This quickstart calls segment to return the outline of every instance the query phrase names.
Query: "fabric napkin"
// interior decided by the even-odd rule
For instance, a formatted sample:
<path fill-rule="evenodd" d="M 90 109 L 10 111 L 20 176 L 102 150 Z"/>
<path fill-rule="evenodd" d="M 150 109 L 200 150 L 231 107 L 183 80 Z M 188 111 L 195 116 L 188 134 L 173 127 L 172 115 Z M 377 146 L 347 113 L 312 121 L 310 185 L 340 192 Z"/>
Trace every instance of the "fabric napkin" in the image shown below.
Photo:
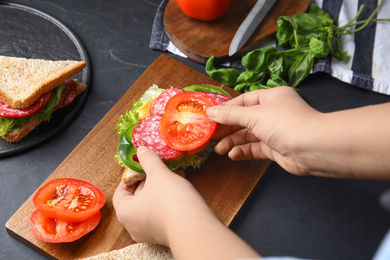
<path fill-rule="evenodd" d="M 390 22 L 378 22 L 376 23 L 371 23 L 361 31 L 353 34 L 340 36 L 339 41 L 342 49 L 348 51 L 348 58 L 344 61 L 340 61 L 329 57 L 317 60 L 314 65 L 311 73 L 321 72 L 325 72 L 342 81 L 362 88 L 388 95 L 390 95 L 390 42 L 387 37 L 390 35 Z M 335 23 L 340 26 L 344 25 L 355 17 L 361 5 L 364 4 L 364 8 L 358 20 L 367 19 L 381 1 L 365 0 L 311 0 L 316 4 L 329 13 L 332 18 L 336 18 Z M 162 0 L 155 17 L 149 47 L 154 50 L 167 51 L 183 57 L 188 57 L 173 45 L 164 32 L 164 14 L 165 8 L 169 0 Z M 384 1 L 383 5 L 374 18 L 390 18 L 390 1 Z M 242 63 L 239 60 L 223 65 L 240 68 Z M 273 45 L 278 48 L 276 41 L 272 41 L 267 45 Z"/>

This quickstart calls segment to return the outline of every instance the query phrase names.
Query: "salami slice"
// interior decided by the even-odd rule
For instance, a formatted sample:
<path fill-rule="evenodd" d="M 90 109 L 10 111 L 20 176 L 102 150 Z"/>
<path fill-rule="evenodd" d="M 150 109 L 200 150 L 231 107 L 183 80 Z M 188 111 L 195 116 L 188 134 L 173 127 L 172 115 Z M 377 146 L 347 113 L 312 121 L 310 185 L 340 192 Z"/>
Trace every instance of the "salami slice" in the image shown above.
<path fill-rule="evenodd" d="M 165 107 L 169 99 L 175 95 L 181 92 L 183 92 L 185 91 L 179 88 L 171 88 L 161 93 L 152 103 L 150 109 L 150 115 L 157 115 L 162 116 L 164 112 Z"/>
<path fill-rule="evenodd" d="M 65 84 L 65 88 L 63 89 L 59 103 L 56 105 L 54 109 L 57 109 L 62 108 L 70 104 L 75 98 L 77 94 L 77 86 L 75 81 L 71 79 L 67 79 L 64 83 Z"/>
<path fill-rule="evenodd" d="M 160 131 L 160 126 L 161 116 L 153 115 L 155 116 L 150 116 L 139 122 L 137 126 L 133 129 L 132 140 L 133 145 L 137 148 L 140 146 L 146 146 L 154 151 L 164 160 L 168 160 L 176 158 L 182 154 L 182 152 L 173 149 L 168 146 L 162 138 Z"/>
<path fill-rule="evenodd" d="M 38 100 L 28 107 L 23 109 L 19 109 L 7 106 L 7 105 L 0 101 L 0 117 L 17 118 L 22 118 L 30 116 L 35 113 L 42 109 L 47 105 L 51 98 L 51 91 L 49 91 L 41 96 Z"/>
<path fill-rule="evenodd" d="M 214 99 L 218 104 L 218 105 L 226 102 L 232 99 L 231 97 L 221 94 L 217 93 L 209 92 L 202 92 L 208 95 Z"/>

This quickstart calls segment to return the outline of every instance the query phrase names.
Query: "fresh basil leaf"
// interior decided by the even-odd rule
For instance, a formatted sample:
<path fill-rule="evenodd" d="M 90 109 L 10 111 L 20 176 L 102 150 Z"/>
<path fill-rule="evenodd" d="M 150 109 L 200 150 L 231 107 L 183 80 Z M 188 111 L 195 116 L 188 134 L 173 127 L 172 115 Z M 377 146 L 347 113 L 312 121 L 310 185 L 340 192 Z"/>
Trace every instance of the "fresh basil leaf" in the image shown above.
<path fill-rule="evenodd" d="M 288 76 L 288 73 L 289 69 L 296 60 L 300 58 L 304 53 L 303 51 L 299 49 L 294 48 L 286 51 L 285 51 L 282 53 L 283 57 L 283 71 L 284 72 L 280 73 L 280 77 L 284 77 Z"/>
<path fill-rule="evenodd" d="M 279 86 L 288 86 L 288 84 L 284 79 L 280 77 L 280 74 L 276 73 L 271 73 L 271 75 L 270 80 Z M 267 86 L 269 85 L 267 82 Z"/>
<path fill-rule="evenodd" d="M 265 72 L 250 71 L 249 70 L 242 72 L 239 76 L 236 83 L 252 83 L 260 80 L 265 77 Z"/>
<path fill-rule="evenodd" d="M 240 92 L 242 92 L 240 93 L 244 92 L 247 85 L 246 83 L 243 83 L 236 85 L 234 88 L 235 91 Z"/>
<path fill-rule="evenodd" d="M 279 45 L 284 46 L 286 45 L 293 39 L 294 35 L 294 31 L 298 28 L 296 24 L 291 17 L 286 16 L 282 16 L 278 18 L 277 23 L 278 29 L 276 33 L 276 37 L 278 41 Z"/>
<path fill-rule="evenodd" d="M 278 53 L 273 53 L 268 56 L 267 61 L 267 66 L 270 73 L 274 73 L 277 71 L 283 70 L 283 56 L 281 53 L 277 52 Z"/>
<path fill-rule="evenodd" d="M 329 50 L 328 43 L 317 39 L 318 38 L 312 37 L 309 44 L 310 50 L 316 59 L 317 58 L 321 58 L 325 57 L 329 54 Z"/>
<path fill-rule="evenodd" d="M 255 50 L 250 52 L 243 57 L 242 58 L 241 62 L 242 64 L 247 70 L 261 72 L 265 71 L 267 67 L 267 56 L 271 53 L 277 52 L 278 51 L 275 46 L 271 46 L 264 48 Z"/>
<path fill-rule="evenodd" d="M 252 84 L 249 88 L 248 90 L 247 88 L 247 92 L 253 91 L 255 90 L 267 88 L 267 87 L 261 84 Z"/>
<path fill-rule="evenodd" d="M 293 21 L 297 24 L 297 26 L 300 31 L 304 31 L 309 32 L 317 30 L 321 25 L 321 24 L 317 18 L 313 15 L 311 15 L 307 13 L 301 13 L 297 14 L 292 17 Z"/>
<path fill-rule="evenodd" d="M 308 76 L 313 66 L 314 62 L 314 58 L 313 54 L 309 51 L 305 53 L 298 59 L 296 61 L 291 67 L 289 71 L 289 86 L 294 87 L 295 87 L 304 79 Z"/>
<path fill-rule="evenodd" d="M 317 5 L 313 3 L 313 4 L 310 5 L 308 13 L 318 18 L 321 22 L 323 26 L 333 26 L 333 21 L 329 14 L 327 13 L 323 10 Z"/>
<path fill-rule="evenodd" d="M 232 86 L 236 85 L 240 72 L 234 68 L 230 68 L 216 69 L 215 68 L 213 64 L 214 59 L 214 55 L 208 59 L 208 60 L 206 64 L 206 71 L 211 78 L 227 86 Z"/>
<path fill-rule="evenodd" d="M 341 61 L 345 60 L 347 56 L 348 52 L 341 49 L 338 42 L 336 37 L 334 36 L 329 35 L 327 42 L 328 44 L 329 50 L 332 56 L 333 57 Z"/>
<path fill-rule="evenodd" d="M 275 81 L 274 81 L 271 79 L 270 78 L 267 82 L 266 86 L 271 88 L 281 86 L 280 84 Z"/>

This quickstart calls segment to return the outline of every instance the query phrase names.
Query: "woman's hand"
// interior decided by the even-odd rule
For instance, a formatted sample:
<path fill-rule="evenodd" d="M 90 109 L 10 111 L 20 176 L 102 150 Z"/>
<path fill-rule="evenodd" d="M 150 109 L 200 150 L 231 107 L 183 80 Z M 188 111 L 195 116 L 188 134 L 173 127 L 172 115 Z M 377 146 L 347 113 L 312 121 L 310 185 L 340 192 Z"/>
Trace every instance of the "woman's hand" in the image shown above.
<path fill-rule="evenodd" d="M 206 112 L 210 119 L 220 124 L 214 138 L 221 139 L 214 150 L 221 155 L 227 153 L 232 160 L 259 159 L 269 159 L 275 161 L 291 173 L 299 175 L 304 175 L 308 174 L 306 169 L 302 168 L 301 159 L 305 156 L 304 145 L 305 137 L 309 134 L 308 131 L 316 127 L 316 121 L 322 114 L 313 109 L 290 87 L 280 87 L 271 89 L 255 91 L 243 94 L 232 100 L 222 105 L 208 108 Z"/>
<path fill-rule="evenodd" d="M 390 111 L 390 103 L 376 105 L 327 113 L 321 113 L 313 109 L 290 87 L 278 87 L 271 89 L 254 91 L 242 95 L 222 105 L 208 108 L 206 112 L 211 119 L 219 123 L 218 131 L 215 135 L 215 139 L 222 138 L 215 148 L 216 153 L 222 154 L 227 153 L 232 160 L 259 159 L 269 159 L 275 161 L 288 172 L 298 175 L 310 175 L 326 177 L 380 179 L 390 180 L 390 160 L 383 160 L 384 156 L 390 153 L 390 123 L 388 119 Z"/>
<path fill-rule="evenodd" d="M 147 175 L 146 180 L 136 185 L 127 187 L 122 183 L 118 186 L 113 198 L 114 206 L 119 221 L 127 230 L 135 241 L 140 242 L 147 242 L 168 245 L 168 239 L 167 237 L 169 226 L 174 225 L 175 221 L 180 221 L 180 217 L 185 211 L 202 210 L 212 214 L 210 210 L 200 195 L 195 189 L 190 182 L 169 170 L 156 153 L 145 147 L 140 147 L 137 152 L 138 157 Z"/>
<path fill-rule="evenodd" d="M 222 224 L 190 182 L 169 170 L 157 154 L 145 147 L 139 147 L 137 153 L 140 162 L 146 173 L 146 180 L 137 185 L 127 187 L 121 183 L 115 191 L 113 201 L 118 220 L 126 229 L 135 241 L 166 245 L 170 248 L 175 259 L 207 259 L 220 260 L 256 257 L 259 256 L 249 245 L 228 228 Z"/>

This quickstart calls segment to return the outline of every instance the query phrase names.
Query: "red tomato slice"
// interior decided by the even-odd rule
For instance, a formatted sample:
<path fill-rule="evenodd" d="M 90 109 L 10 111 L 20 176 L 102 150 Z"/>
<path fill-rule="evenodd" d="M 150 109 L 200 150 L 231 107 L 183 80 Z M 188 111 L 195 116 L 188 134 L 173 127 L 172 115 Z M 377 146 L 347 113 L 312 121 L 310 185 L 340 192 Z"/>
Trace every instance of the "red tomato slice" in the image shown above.
<path fill-rule="evenodd" d="M 47 242 L 55 243 L 70 242 L 74 241 L 80 238 L 95 229 L 99 222 L 101 218 L 100 210 L 92 216 L 82 221 L 78 222 L 69 222 L 64 220 L 48 218 L 43 215 L 37 210 L 31 214 L 29 222 L 34 235 L 38 239 Z"/>
<path fill-rule="evenodd" d="M 37 112 L 42 109 L 47 105 L 51 98 L 52 92 L 50 91 L 41 96 L 37 101 L 30 106 L 26 108 L 22 109 L 15 108 L 7 106 L 7 105 L 0 101 L 0 117 L 17 118 L 22 118 L 27 117 Z"/>
<path fill-rule="evenodd" d="M 68 79 L 64 81 L 65 87 L 62 92 L 61 95 L 59 103 L 55 106 L 55 110 L 56 109 L 62 108 L 68 105 L 74 100 L 77 95 L 77 86 L 75 81 L 71 79 Z"/>
<path fill-rule="evenodd" d="M 170 99 L 166 105 L 164 113 L 161 120 L 160 127 L 161 134 L 167 145 L 176 150 L 181 151 L 192 151 L 206 144 L 210 140 L 216 129 L 217 124 L 209 119 L 205 112 L 207 107 L 217 105 L 216 101 L 205 93 L 192 91 L 187 91 L 175 95 Z"/>
<path fill-rule="evenodd" d="M 81 221 L 86 219 L 97 213 L 104 204 L 106 199 L 102 191 L 94 185 L 85 181 L 75 179 L 63 178 L 61 179 L 56 179 L 49 182 L 38 190 L 33 199 L 33 204 L 41 214 L 48 218 L 54 218 L 74 222 Z"/>

